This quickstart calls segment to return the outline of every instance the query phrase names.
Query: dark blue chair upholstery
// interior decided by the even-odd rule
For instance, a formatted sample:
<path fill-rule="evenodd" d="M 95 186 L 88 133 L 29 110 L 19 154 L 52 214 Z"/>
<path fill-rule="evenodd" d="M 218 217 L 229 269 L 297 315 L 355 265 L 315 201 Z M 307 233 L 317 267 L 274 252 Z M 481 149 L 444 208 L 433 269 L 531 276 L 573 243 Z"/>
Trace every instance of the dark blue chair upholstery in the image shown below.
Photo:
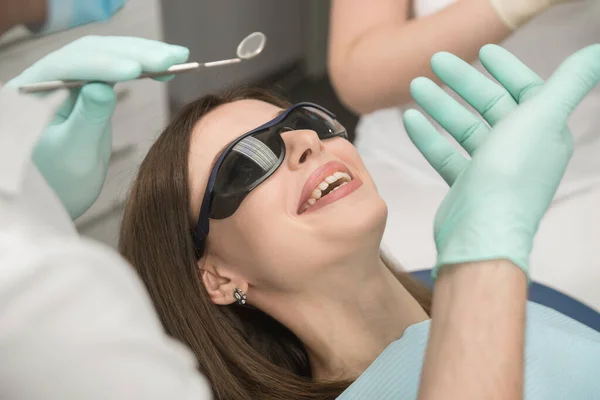
<path fill-rule="evenodd" d="M 533 282 L 530 286 L 529 291 L 529 300 L 553 309 L 600 332 L 600 313 L 567 295 L 544 285 Z M 433 282 L 431 278 L 431 270 L 422 270 L 411 273 L 414 277 L 422 282 L 429 287 L 433 288 Z"/>

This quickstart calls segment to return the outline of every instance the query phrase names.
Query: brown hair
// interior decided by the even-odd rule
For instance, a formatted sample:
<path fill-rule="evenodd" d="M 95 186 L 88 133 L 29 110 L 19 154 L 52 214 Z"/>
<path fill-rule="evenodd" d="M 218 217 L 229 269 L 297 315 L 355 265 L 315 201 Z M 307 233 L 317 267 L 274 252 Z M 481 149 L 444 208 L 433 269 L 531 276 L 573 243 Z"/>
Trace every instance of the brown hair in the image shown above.
<path fill-rule="evenodd" d="M 192 216 L 189 191 L 188 158 L 193 128 L 202 117 L 220 105 L 242 99 L 257 99 L 285 108 L 289 105 L 274 95 L 258 89 L 238 89 L 219 96 L 211 95 L 200 98 L 184 107 L 163 132 L 151 148 L 141 165 L 127 202 L 121 227 L 119 248 L 122 254 L 136 269 L 145 283 L 164 326 L 169 334 L 187 344 L 196 355 L 200 369 L 210 380 L 216 399 L 222 400 L 247 399 L 282 400 L 305 399 L 334 399 L 352 382 L 316 382 L 312 380 L 308 356 L 300 340 L 288 329 L 270 316 L 255 308 L 237 306 L 219 306 L 212 303 L 198 273 L 196 253 L 192 239 L 196 221 Z M 398 278 L 429 314 L 431 293 L 404 273 L 395 272 Z"/>

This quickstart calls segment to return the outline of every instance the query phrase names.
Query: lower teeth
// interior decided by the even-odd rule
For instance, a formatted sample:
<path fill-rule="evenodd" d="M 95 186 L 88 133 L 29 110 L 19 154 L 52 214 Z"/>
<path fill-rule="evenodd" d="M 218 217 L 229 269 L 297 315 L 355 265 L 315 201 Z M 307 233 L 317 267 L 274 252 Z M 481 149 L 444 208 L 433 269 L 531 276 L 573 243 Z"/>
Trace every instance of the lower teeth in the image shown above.
<path fill-rule="evenodd" d="M 312 198 L 308 200 L 308 202 L 304 205 L 302 213 L 303 212 L 307 210 L 319 200 L 324 197 L 326 196 L 326 195 L 318 199 L 316 199 Z M 329 194 L 334 191 L 349 183 L 350 182 L 346 181 L 341 184 L 333 189 L 328 193 L 326 194 Z"/>

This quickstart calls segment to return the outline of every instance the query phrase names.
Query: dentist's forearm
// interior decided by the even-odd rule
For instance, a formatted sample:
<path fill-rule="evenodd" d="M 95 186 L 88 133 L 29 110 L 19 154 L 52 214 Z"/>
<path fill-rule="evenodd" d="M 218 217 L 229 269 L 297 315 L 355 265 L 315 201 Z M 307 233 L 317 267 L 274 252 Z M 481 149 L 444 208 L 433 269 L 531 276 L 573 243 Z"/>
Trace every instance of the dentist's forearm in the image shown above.
<path fill-rule="evenodd" d="M 424 76 L 435 79 L 429 64 L 432 55 L 440 51 L 448 51 L 467 61 L 475 60 L 481 47 L 486 44 L 500 42 L 512 32 L 500 18 L 488 0 L 461 0 L 430 16 L 409 20 L 410 0 L 375 0 L 367 6 L 363 0 L 333 0 L 331 18 L 329 53 L 329 69 L 335 89 L 343 102 L 357 113 L 364 113 L 405 103 L 410 100 L 409 84 L 415 77 Z"/>
<path fill-rule="evenodd" d="M 523 363 L 526 302 L 528 279 L 521 270 L 509 261 L 498 260 L 463 264 L 442 268 L 434 288 L 431 329 L 423 370 L 419 395 L 419 400 L 440 399 L 454 400 L 473 399 L 506 400 L 522 399 L 524 374 Z"/>

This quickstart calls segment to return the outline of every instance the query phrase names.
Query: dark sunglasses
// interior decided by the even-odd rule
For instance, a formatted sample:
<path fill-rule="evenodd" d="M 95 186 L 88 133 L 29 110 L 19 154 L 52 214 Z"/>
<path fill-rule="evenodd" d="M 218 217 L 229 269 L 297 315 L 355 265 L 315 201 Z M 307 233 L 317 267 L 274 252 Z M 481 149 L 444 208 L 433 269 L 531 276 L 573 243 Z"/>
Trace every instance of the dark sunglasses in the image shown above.
<path fill-rule="evenodd" d="M 311 130 L 317 133 L 320 140 L 336 137 L 348 138 L 345 128 L 336 120 L 335 115 L 319 105 L 304 102 L 296 104 L 283 112 L 274 119 L 241 136 L 226 147 L 216 161 L 210 174 L 201 207 L 195 233 L 194 242 L 197 250 L 201 250 L 209 230 L 209 218 L 216 219 L 222 219 L 231 216 L 249 193 L 273 174 L 283 162 L 286 152 L 285 143 L 281 137 L 281 133 L 297 130 Z"/>

